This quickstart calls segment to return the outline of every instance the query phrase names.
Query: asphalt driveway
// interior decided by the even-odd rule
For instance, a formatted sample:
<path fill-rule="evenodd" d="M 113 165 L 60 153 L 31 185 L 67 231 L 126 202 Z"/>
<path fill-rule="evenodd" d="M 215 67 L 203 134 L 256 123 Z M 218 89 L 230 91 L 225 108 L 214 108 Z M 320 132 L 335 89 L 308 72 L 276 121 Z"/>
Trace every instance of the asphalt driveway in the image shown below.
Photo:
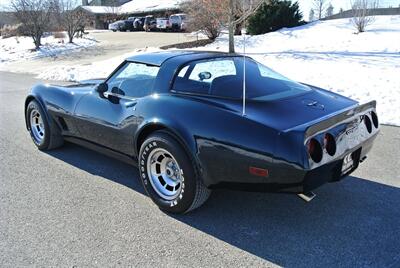
<path fill-rule="evenodd" d="M 24 127 L 23 114 L 23 101 L 29 87 L 38 81 L 26 74 L 0 73 L 0 267 L 43 266 L 81 267 L 85 266 L 156 266 L 191 266 L 202 267 L 239 266 L 336 267 L 341 266 L 400 267 L 400 176 L 398 170 L 400 163 L 400 128 L 383 126 L 369 157 L 352 176 L 339 183 L 325 185 L 316 191 L 317 197 L 309 204 L 292 195 L 251 193 L 228 191 L 215 191 L 209 200 L 202 208 L 183 216 L 174 216 L 163 213 L 145 196 L 134 167 L 69 143 L 60 149 L 45 153 L 36 149 Z"/>

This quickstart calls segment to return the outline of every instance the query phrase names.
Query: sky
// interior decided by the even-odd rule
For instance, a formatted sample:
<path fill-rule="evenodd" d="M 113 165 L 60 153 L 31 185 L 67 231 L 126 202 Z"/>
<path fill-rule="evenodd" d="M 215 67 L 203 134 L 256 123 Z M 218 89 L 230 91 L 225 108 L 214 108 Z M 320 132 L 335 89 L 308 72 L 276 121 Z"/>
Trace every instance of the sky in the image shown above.
<path fill-rule="evenodd" d="M 334 8 L 334 13 L 336 13 L 342 8 L 345 10 L 350 8 L 350 1 L 352 0 L 332 0 L 330 1 Z M 313 0 L 296 0 L 298 1 L 304 17 L 307 21 L 310 8 L 311 10 Z M 379 0 L 380 6 L 382 7 L 386 7 L 390 6 L 397 7 L 400 5 L 400 0 Z M 10 0 L 0 0 L 0 8 L 1 8 L 8 5 L 12 1 Z M 146 1 L 148 0 L 144 0 L 142 1 Z"/>

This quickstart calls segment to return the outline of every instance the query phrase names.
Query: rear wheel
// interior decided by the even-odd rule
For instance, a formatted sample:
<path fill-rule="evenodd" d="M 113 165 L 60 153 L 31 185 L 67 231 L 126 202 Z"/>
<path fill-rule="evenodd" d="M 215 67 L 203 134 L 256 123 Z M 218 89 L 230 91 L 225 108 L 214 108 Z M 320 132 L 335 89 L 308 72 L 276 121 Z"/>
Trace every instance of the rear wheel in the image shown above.
<path fill-rule="evenodd" d="M 56 126 L 50 127 L 46 114 L 36 100 L 32 100 L 28 105 L 26 111 L 26 120 L 29 132 L 34 143 L 40 150 L 47 150 L 57 148 L 63 144 L 63 139 L 60 132 Z"/>
<path fill-rule="evenodd" d="M 195 163 L 187 154 L 179 143 L 172 138 L 168 133 L 161 131 L 157 131 L 146 139 L 141 147 L 139 157 L 139 165 L 142 183 L 148 194 L 155 203 L 164 211 L 175 213 L 186 213 L 202 205 L 208 198 L 211 192 L 210 190 L 206 188 L 201 179 Z"/>

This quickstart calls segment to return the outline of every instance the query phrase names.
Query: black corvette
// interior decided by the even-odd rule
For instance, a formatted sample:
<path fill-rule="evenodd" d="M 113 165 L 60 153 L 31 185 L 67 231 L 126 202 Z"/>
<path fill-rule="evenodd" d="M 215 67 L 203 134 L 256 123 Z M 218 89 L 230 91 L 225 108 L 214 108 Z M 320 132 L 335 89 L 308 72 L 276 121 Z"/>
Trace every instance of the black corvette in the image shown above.
<path fill-rule="evenodd" d="M 366 157 L 379 130 L 375 101 L 361 105 L 350 99 L 322 89 L 289 80 L 250 58 L 238 55 L 212 52 L 178 51 L 170 51 L 138 55 L 127 59 L 106 79 L 85 81 L 68 86 L 36 85 L 28 95 L 25 105 L 26 126 L 36 146 L 42 151 L 60 147 L 65 140 L 88 146 L 137 164 L 144 187 L 154 202 L 163 210 L 176 213 L 183 213 L 195 209 L 206 201 L 212 189 L 220 187 L 246 190 L 267 191 L 307 194 L 324 183 L 338 181 L 350 174 Z"/>

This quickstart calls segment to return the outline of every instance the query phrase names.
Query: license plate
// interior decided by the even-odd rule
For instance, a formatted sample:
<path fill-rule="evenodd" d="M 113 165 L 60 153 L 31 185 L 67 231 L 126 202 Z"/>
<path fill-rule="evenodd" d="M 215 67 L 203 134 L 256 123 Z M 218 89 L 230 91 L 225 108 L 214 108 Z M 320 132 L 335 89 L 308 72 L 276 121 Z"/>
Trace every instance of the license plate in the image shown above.
<path fill-rule="evenodd" d="M 351 153 L 347 155 L 346 155 L 343 160 L 342 169 L 342 174 L 344 174 L 351 170 L 353 168 L 354 164 L 353 157 L 352 158 L 352 153 Z"/>

